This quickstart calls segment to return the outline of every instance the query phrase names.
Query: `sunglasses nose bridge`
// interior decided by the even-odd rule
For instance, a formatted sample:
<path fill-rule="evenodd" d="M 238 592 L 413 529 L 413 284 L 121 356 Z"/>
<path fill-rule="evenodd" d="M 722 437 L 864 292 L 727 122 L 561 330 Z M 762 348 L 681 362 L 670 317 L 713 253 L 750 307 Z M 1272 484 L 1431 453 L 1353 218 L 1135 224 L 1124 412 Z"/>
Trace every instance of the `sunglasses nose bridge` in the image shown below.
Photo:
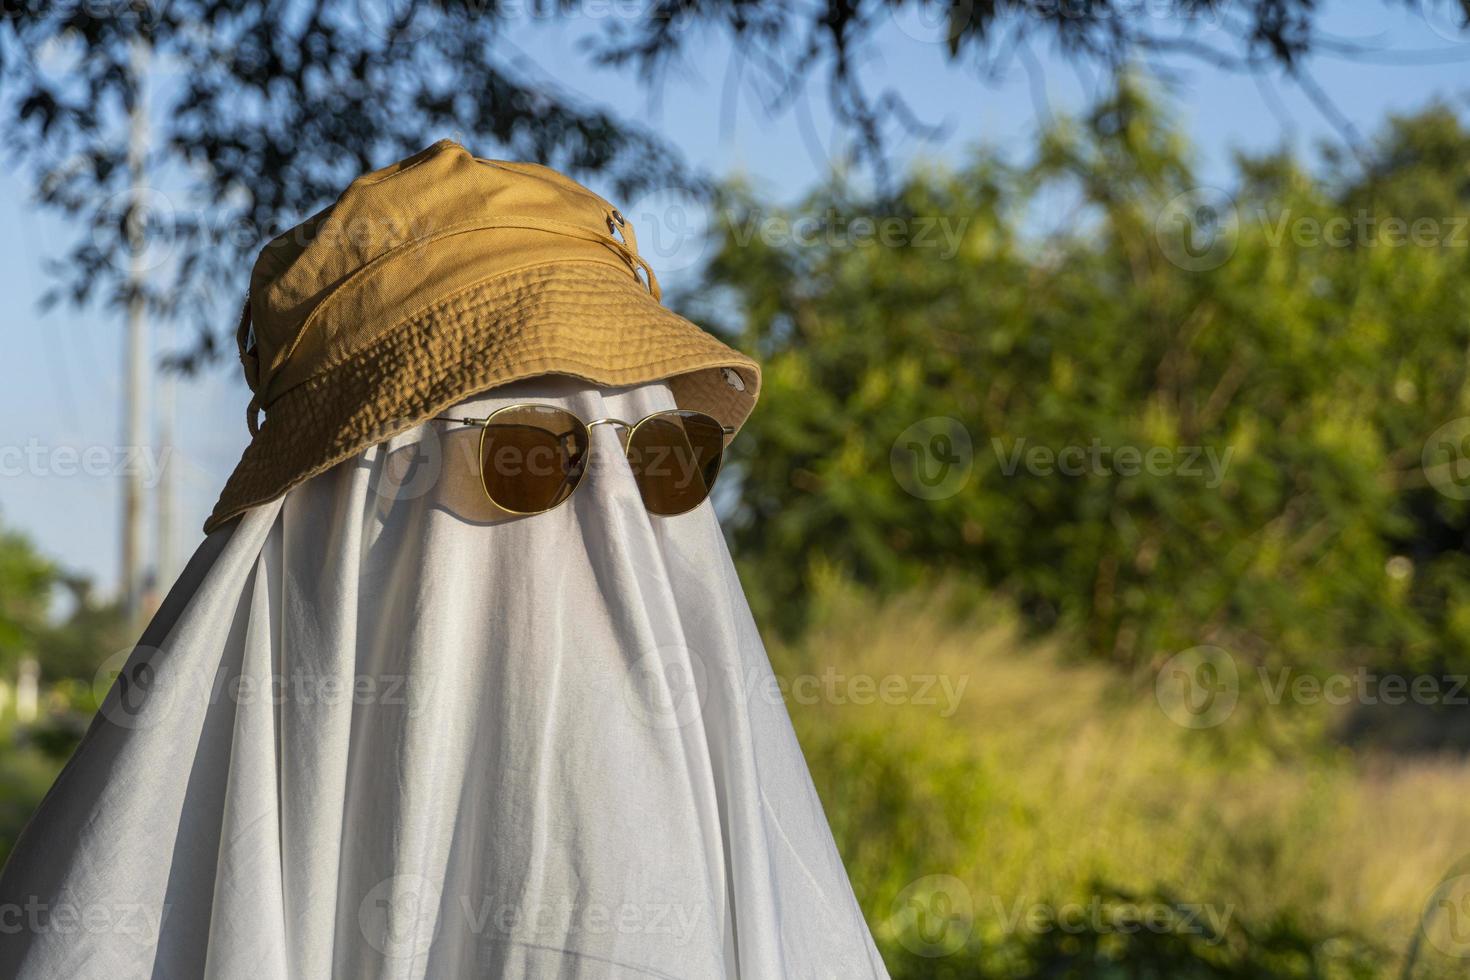
<path fill-rule="evenodd" d="M 585 425 L 590 434 L 597 426 L 608 426 L 613 428 L 621 448 L 626 450 L 634 424 L 620 419 L 610 417 L 595 419 Z"/>

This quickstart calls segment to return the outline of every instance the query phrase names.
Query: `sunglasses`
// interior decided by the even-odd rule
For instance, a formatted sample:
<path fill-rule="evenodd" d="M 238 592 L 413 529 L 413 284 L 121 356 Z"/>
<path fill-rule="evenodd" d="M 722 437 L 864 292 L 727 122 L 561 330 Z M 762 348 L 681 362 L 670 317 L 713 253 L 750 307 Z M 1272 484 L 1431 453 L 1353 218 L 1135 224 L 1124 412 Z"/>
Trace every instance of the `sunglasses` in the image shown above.
<path fill-rule="evenodd" d="M 633 423 L 614 418 L 600 418 L 586 423 L 573 413 L 556 406 L 527 403 L 504 406 L 483 419 L 437 416 L 434 420 L 481 427 L 478 464 L 484 493 L 500 509 L 515 515 L 533 515 L 548 512 L 567 500 L 579 485 L 590 461 L 591 430 L 598 425 L 616 426 L 622 436 L 623 449 L 647 511 L 660 516 L 675 516 L 693 509 L 707 498 L 721 467 L 726 443 L 735 430 L 700 412 L 687 410 L 660 411 Z"/>

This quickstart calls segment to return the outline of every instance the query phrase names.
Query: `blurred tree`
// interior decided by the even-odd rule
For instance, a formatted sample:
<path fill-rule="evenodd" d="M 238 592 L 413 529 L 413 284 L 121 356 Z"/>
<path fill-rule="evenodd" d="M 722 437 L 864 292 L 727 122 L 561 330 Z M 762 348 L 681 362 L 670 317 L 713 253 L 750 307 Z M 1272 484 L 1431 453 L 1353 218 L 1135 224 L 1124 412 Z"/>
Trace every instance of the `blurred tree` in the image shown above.
<path fill-rule="evenodd" d="M 22 656 L 35 657 L 40 664 L 44 681 L 76 680 L 91 682 L 106 656 L 132 645 L 136 623 L 130 622 L 116 603 L 98 601 L 88 578 L 66 573 L 40 554 L 23 534 L 0 527 L 0 670 L 10 672 Z M 66 590 L 71 601 L 63 616 L 56 616 L 54 605 L 58 585 Z"/>
<path fill-rule="evenodd" d="M 790 627 L 802 621 L 801 598 L 827 570 L 891 592 L 944 572 L 1014 596 L 1035 626 L 1075 626 L 1094 655 L 1138 666 L 1204 642 L 1305 665 L 1470 666 L 1470 577 L 1463 464 L 1470 428 L 1452 440 L 1430 438 L 1441 425 L 1470 415 L 1466 202 L 1470 133 L 1443 108 L 1390 124 L 1362 177 L 1317 179 L 1284 156 L 1240 160 L 1234 193 L 1198 186 L 1184 141 L 1131 81 L 1087 117 L 1046 132 L 1030 165 L 1010 167 L 988 153 L 962 174 L 917 173 L 891 205 L 823 191 L 789 213 L 765 209 L 735 188 L 720 214 L 722 242 L 696 315 L 724 318 L 766 362 L 763 405 L 734 447 L 743 484 L 732 537 L 760 614 Z M 1060 208 L 1067 217 L 1047 236 L 1021 233 Z M 1451 487 L 1424 466 L 1425 452 L 1445 453 Z M 1415 217 L 1433 218 L 1410 239 Z"/>
<path fill-rule="evenodd" d="M 36 552 L 28 539 L 18 533 L 0 528 L 0 669 L 9 674 L 22 657 L 36 655 L 36 639 L 44 630 L 49 610 L 49 602 L 57 573 L 54 567 Z"/>
<path fill-rule="evenodd" d="M 6 0 L 0 39 L 0 132 L 16 159 L 35 175 L 41 202 L 74 218 L 84 233 L 58 270 L 50 301 L 127 303 L 141 291 L 155 315 L 193 321 L 199 337 L 185 364 L 217 351 L 221 288 L 231 301 L 243 290 L 250 257 L 269 237 L 325 204 L 347 179 L 451 133 L 482 148 L 610 179 L 622 195 L 653 186 L 704 187 L 672 147 L 637 124 L 586 105 L 517 52 L 505 35 L 518 21 L 577 16 L 579 0 L 398 0 L 382 3 L 357 0 L 88 0 Z M 603 15 L 603 29 L 589 39 L 589 57 L 602 65 L 629 66 L 653 89 L 670 66 L 695 56 L 711 31 L 731 38 L 745 77 L 771 111 L 783 111 L 815 77 L 824 78 L 835 115 L 855 133 L 854 153 L 881 170 L 891 132 L 924 127 L 894 91 L 867 92 L 862 68 L 874 33 L 894 15 L 919 17 L 935 26 L 935 56 L 972 63 L 993 76 L 1017 60 L 1030 66 L 1029 42 L 1052 38 L 1073 58 L 1109 67 L 1179 55 L 1242 71 L 1274 66 L 1307 84 L 1302 57 L 1316 48 L 1347 49 L 1314 29 L 1314 0 L 1168 0 L 1143 6 L 1112 1 L 833 0 L 809 6 L 764 0 L 651 0 Z M 152 94 L 161 126 L 142 165 L 174 200 L 130 194 L 126 116 L 138 100 L 147 64 L 159 65 L 168 82 Z M 130 231 L 146 225 L 149 248 L 170 251 L 169 271 L 141 284 L 129 280 Z M 1468 19 L 1470 0 L 1434 0 Z"/>
<path fill-rule="evenodd" d="M 0 527 L 0 674 L 13 691 L 18 663 L 24 657 L 38 657 L 47 630 L 51 596 L 58 573 L 54 565 L 36 552 L 27 537 Z M 20 830 L 55 777 L 60 761 L 18 738 L 13 696 L 0 714 L 0 863 L 6 858 Z"/>
<path fill-rule="evenodd" d="M 39 665 L 44 707 L 37 719 L 16 727 L 13 703 L 0 714 L 0 852 L 8 845 L 28 809 L 14 809 L 6 792 L 16 791 L 34 804 L 49 783 L 47 760 L 64 760 L 71 752 L 97 705 L 97 675 L 108 654 L 128 648 L 134 640 L 133 624 L 116 603 L 98 602 L 87 579 L 65 573 L 35 551 L 28 538 L 0 527 L 0 671 L 6 684 L 14 684 L 16 668 L 22 658 L 34 658 Z M 61 618 L 54 615 L 53 602 L 58 584 L 71 592 L 71 610 Z"/>
<path fill-rule="evenodd" d="M 135 626 L 116 601 L 108 602 L 97 599 L 90 579 L 68 574 L 60 582 L 70 594 L 71 608 L 66 617 L 52 624 L 37 639 L 37 649 L 44 677 L 49 681 L 74 680 L 91 684 L 108 656 L 130 647 L 136 638 Z"/>

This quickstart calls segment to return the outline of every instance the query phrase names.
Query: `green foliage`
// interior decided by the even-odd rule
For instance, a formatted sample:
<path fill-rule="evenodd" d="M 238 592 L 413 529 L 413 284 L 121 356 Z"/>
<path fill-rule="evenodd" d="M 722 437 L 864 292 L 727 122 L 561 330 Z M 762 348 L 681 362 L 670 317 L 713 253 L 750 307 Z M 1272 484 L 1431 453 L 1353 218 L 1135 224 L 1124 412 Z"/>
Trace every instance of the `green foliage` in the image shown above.
<path fill-rule="evenodd" d="M 1470 256 L 1463 219 L 1470 192 L 1470 134 L 1446 108 L 1390 121 L 1365 170 L 1312 175 L 1286 156 L 1238 160 L 1231 194 L 1200 187 L 1183 140 L 1136 86 L 1124 84 L 1111 102 L 1043 134 L 1025 166 L 986 151 L 961 173 L 917 172 L 894 201 L 875 203 L 829 187 L 788 212 L 765 208 L 738 187 L 728 191 L 720 244 L 697 314 L 720 321 L 765 363 L 762 406 L 734 447 L 744 494 L 731 536 L 759 616 L 790 630 L 806 620 L 802 597 L 822 574 L 838 574 L 890 594 L 944 573 L 1013 597 L 1033 627 L 1070 626 L 1091 655 L 1136 667 L 1200 643 L 1220 643 L 1248 660 L 1424 669 L 1470 666 L 1470 521 L 1465 502 L 1435 490 L 1434 476 L 1458 478 L 1455 442 L 1430 438 L 1442 424 L 1469 414 Z M 928 472 L 941 492 L 903 487 Z M 783 221 L 824 233 L 782 236 Z M 1059 228 L 1039 233 L 1046 215 L 1060 213 Z M 1442 468 L 1421 466 L 1427 444 Z"/>
<path fill-rule="evenodd" d="M 60 771 L 61 761 L 40 749 L 26 745 L 15 744 L 13 730 L 8 726 L 0 727 L 0 865 L 4 862 L 20 833 Z"/>
<path fill-rule="evenodd" d="M 64 619 L 51 624 L 38 635 L 36 646 L 43 673 L 49 681 L 75 680 L 90 687 L 104 661 L 111 655 L 131 646 L 136 637 L 132 623 L 118 600 L 101 600 L 96 597 L 88 580 L 69 576 L 63 583 L 71 595 L 71 609 Z M 94 704 L 81 706 L 89 713 L 96 708 Z"/>
<path fill-rule="evenodd" d="M 17 667 L 23 658 L 34 658 L 40 663 L 43 709 L 38 718 L 24 726 L 15 721 L 13 698 L 0 713 L 0 864 L 5 859 L 23 827 L 79 741 L 97 704 L 94 679 L 103 658 L 128 642 L 128 622 L 115 605 L 96 602 L 85 580 L 64 575 L 54 564 L 39 554 L 24 535 L 0 528 L 0 675 L 13 694 Z M 52 598 L 58 583 L 72 591 L 74 603 L 69 616 L 53 622 Z"/>
<path fill-rule="evenodd" d="M 1102 926 L 1089 922 L 1070 930 L 1053 929 L 1026 936 L 997 948 L 987 949 L 977 944 L 943 960 L 918 955 L 902 945 L 889 953 L 892 980 L 1027 980 L 1046 977 L 1055 980 L 1326 980 L 1370 980 L 1385 976 L 1383 957 L 1369 945 L 1344 937 L 1317 937 L 1288 919 L 1256 927 L 1234 919 L 1219 933 L 1192 928 L 1161 928 L 1138 913 L 1140 909 L 1176 907 L 1180 900 L 1168 894 L 1135 894 L 1100 886 L 1094 889 L 1100 904 L 1119 911 Z"/>
<path fill-rule="evenodd" d="M 56 577 L 54 566 L 36 552 L 28 539 L 16 532 L 0 529 L 0 667 L 12 668 L 22 656 L 35 654 L 34 639 L 45 627 L 51 590 Z"/>
<path fill-rule="evenodd" d="M 873 92 L 869 70 L 876 42 L 894 17 L 914 13 L 910 0 L 854 0 L 815 6 L 775 0 L 670 0 L 606 10 L 594 18 L 568 0 L 524 4 L 452 0 L 385 5 L 354 0 L 322 0 L 306 5 L 209 0 L 97 3 L 8 0 L 0 24 L 0 134 L 15 163 L 32 178 L 37 201 L 75 223 L 79 238 L 53 270 L 58 277 L 42 301 L 122 305 L 141 295 L 154 318 L 190 321 L 199 331 L 198 343 L 176 360 L 190 368 L 233 348 L 231 339 L 215 329 L 221 296 L 242 295 L 253 256 L 269 238 L 327 204 L 348 180 L 452 134 L 486 155 L 539 162 L 608 182 L 624 197 L 675 186 L 704 193 L 708 180 L 686 165 L 678 148 L 634 118 L 602 109 L 553 83 L 560 65 L 538 65 L 505 37 L 530 21 L 560 22 L 580 33 L 579 56 L 596 69 L 625 69 L 654 97 L 681 61 L 705 62 L 711 38 L 723 38 L 740 57 L 751 88 L 772 116 L 792 111 L 791 95 L 819 82 L 856 162 L 881 175 L 895 134 L 938 133 L 891 88 Z M 1182 59 L 1243 68 L 1292 67 L 1318 44 L 1316 0 L 1233 0 L 1228 18 L 1198 0 L 1155 0 L 1147 13 L 1106 0 L 1070 0 L 1065 16 L 1047 4 L 976 4 L 969 0 L 928 0 L 926 17 L 939 17 L 947 43 L 925 46 L 932 61 L 983 64 L 997 58 L 993 37 L 1061 44 L 1073 61 L 1111 72 L 1138 50 L 1170 49 Z M 139 283 L 126 278 L 136 216 L 122 207 L 133 171 L 126 117 L 146 97 L 152 138 L 144 164 L 144 181 L 166 180 L 169 196 L 189 207 L 149 207 L 141 230 L 178 258 Z M 1208 24 L 1190 44 L 1177 46 L 1160 25 Z M 145 78 L 149 65 L 166 66 L 166 80 Z"/>
<path fill-rule="evenodd" d="M 1470 771 L 1458 760 L 1407 762 L 1391 773 L 1363 766 L 1324 745 L 1325 724 L 1303 729 L 1284 747 L 1271 746 L 1270 721 L 1233 716 L 1224 726 L 1234 751 L 1225 755 L 1200 731 L 1181 727 L 1109 666 L 1069 658 L 1057 637 L 1038 645 L 1017 634 L 1012 613 L 996 602 L 956 619 L 947 585 L 936 595 L 911 594 L 877 604 L 860 592 L 825 588 L 817 597 L 812 623 L 799 641 L 772 645 L 774 669 L 787 681 L 832 670 L 851 679 L 938 677 L 962 696 L 935 704 L 916 697 L 856 705 L 839 685 L 830 697 L 789 703 L 791 715 L 859 902 L 895 980 L 1026 980 L 1044 977 L 1116 980 L 1462 978 L 1464 964 L 1416 939 L 1429 897 L 1463 857 L 1464 837 L 1447 829 L 1470 826 Z"/>

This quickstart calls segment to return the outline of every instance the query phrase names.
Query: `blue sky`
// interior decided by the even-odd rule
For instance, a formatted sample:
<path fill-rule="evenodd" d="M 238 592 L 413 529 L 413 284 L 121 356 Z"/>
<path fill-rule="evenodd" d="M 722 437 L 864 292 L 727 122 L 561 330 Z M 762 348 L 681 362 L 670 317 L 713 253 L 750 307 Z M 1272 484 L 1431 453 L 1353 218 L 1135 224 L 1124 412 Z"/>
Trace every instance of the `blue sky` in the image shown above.
<path fill-rule="evenodd" d="M 117 582 L 120 442 L 121 324 L 114 315 L 58 308 L 42 316 L 35 303 L 46 284 L 45 260 L 63 254 L 73 236 L 66 224 L 30 205 L 28 184 L 7 175 L 0 190 L 0 293 L 8 297 L 0 339 L 6 382 L 0 389 L 0 523 L 25 530 L 44 551 L 110 590 Z M 790 200 L 826 173 L 835 135 L 818 88 L 792 112 L 770 120 L 747 94 L 730 103 L 725 94 L 731 53 L 719 43 L 706 45 L 696 65 L 674 75 L 655 103 L 628 75 L 591 69 L 576 52 L 577 37 L 597 27 L 593 13 L 579 21 L 523 24 L 511 37 L 533 63 L 553 67 L 559 84 L 630 118 L 640 119 L 682 148 L 692 162 L 720 175 L 740 174 L 770 197 Z M 874 47 L 869 86 L 891 85 L 948 133 L 942 142 L 904 145 L 903 156 L 955 158 L 980 142 L 1025 148 L 1047 112 L 1062 113 L 1084 106 L 1102 83 L 1040 48 L 1035 78 L 1018 67 L 993 85 L 980 82 L 971 68 L 945 66 L 923 24 L 913 19 L 887 24 Z M 1373 0 L 1329 3 L 1322 27 L 1337 36 L 1374 44 L 1393 65 L 1319 57 L 1311 64 L 1318 82 L 1359 129 L 1370 134 L 1387 114 L 1414 110 L 1436 96 L 1466 107 L 1470 89 L 1470 37 L 1456 38 L 1444 19 L 1408 3 L 1390 8 Z M 1200 149 L 1204 179 L 1226 182 L 1231 151 L 1290 146 L 1305 154 L 1337 133 L 1301 93 L 1275 76 L 1254 80 L 1193 64 L 1170 105 Z M 180 513 L 174 569 L 198 543 L 203 520 L 247 439 L 244 421 L 245 389 L 231 364 L 224 364 L 176 385 L 176 452 L 167 462 L 176 469 Z M 667 284 L 688 273 L 688 255 L 652 256 Z M 634 223 L 640 202 L 627 202 Z M 493 146 L 473 149 L 494 156 Z"/>

